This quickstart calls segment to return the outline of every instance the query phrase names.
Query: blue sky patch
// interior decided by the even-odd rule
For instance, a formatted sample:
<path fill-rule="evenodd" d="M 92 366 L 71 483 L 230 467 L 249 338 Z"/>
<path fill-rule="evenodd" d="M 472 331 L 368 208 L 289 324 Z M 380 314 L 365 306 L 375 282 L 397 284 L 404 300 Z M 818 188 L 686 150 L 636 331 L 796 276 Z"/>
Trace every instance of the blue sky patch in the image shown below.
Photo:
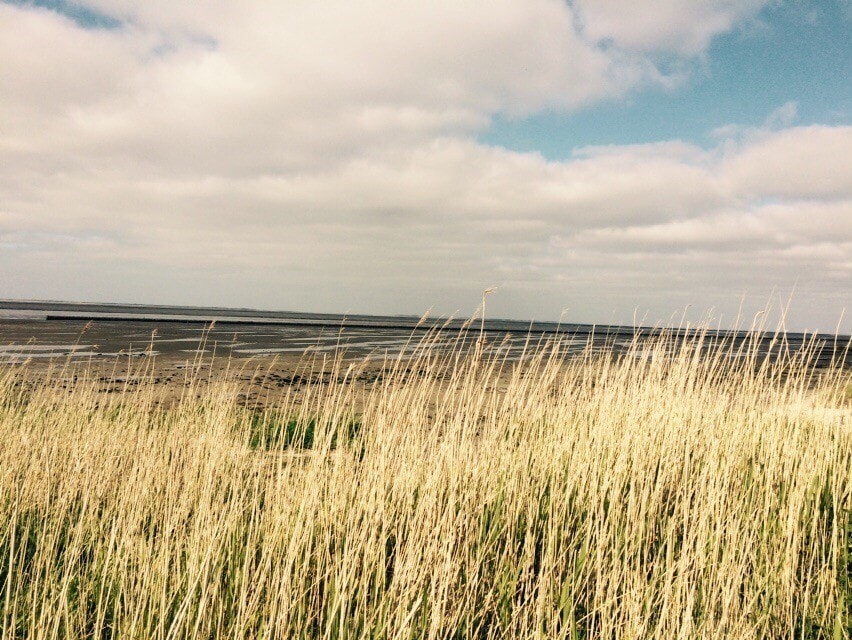
<path fill-rule="evenodd" d="M 6 4 L 21 6 L 41 7 L 58 13 L 74 21 L 78 26 L 88 29 L 115 29 L 121 26 L 121 21 L 104 13 L 98 12 L 79 4 L 62 0 L 0 0 Z"/>
<path fill-rule="evenodd" d="M 597 103 L 572 113 L 549 111 L 516 120 L 499 115 L 478 139 L 483 143 L 523 152 L 539 152 L 548 159 L 557 160 L 569 158 L 574 150 L 583 146 L 644 143 L 677 139 L 708 147 L 717 144 L 712 132 L 725 125 L 762 126 L 771 113 L 789 102 L 797 105 L 795 124 L 843 125 L 852 122 L 852 12 L 849 2 L 838 1 L 820 2 L 812 1 L 770 5 L 761 12 L 756 22 L 715 38 L 704 58 L 692 61 L 692 73 L 684 84 L 670 91 L 654 88 L 637 91 L 624 98 Z M 848 82 L 837 82 L 845 76 Z"/>

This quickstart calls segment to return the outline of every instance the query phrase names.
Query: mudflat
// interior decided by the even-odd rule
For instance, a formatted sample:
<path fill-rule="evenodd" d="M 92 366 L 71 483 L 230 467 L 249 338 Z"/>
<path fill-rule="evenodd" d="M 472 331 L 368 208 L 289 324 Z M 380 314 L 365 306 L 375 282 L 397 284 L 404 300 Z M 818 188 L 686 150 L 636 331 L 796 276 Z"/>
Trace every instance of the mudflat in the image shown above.
<path fill-rule="evenodd" d="M 522 323 L 488 322 L 484 334 L 455 325 L 438 334 L 414 325 L 409 319 L 359 318 L 351 324 L 348 318 L 254 318 L 206 322 L 161 314 L 135 318 L 52 317 L 29 309 L 19 318 L 0 317 L 0 371 L 14 371 L 18 386 L 42 387 L 47 380 L 55 388 L 71 391 L 83 384 L 98 394 L 133 394 L 140 390 L 150 391 L 157 404 L 172 405 L 182 398 L 204 396 L 211 384 L 230 385 L 240 404 L 255 407 L 295 403 L 310 386 L 347 383 L 365 392 L 394 371 L 415 374 L 406 363 L 422 340 L 429 340 L 430 349 L 463 351 L 485 343 L 488 353 L 512 364 L 545 344 L 558 344 L 562 355 L 600 353 L 643 357 L 644 344 L 653 344 L 655 334 L 635 328 L 567 326 L 559 333 L 550 326 L 524 330 Z M 767 334 L 746 350 L 773 358 L 775 353 L 790 353 L 809 348 L 809 359 L 817 368 L 839 360 L 851 366 L 848 341 L 827 336 L 817 340 L 799 335 L 784 336 L 780 341 Z M 746 334 L 707 333 L 707 345 L 723 339 L 731 340 L 730 357 L 735 357 L 737 344 L 749 340 Z M 674 334 L 668 346 L 676 350 L 684 336 Z"/>
<path fill-rule="evenodd" d="M 83 389 L 103 396 L 152 398 L 154 405 L 169 407 L 184 399 L 208 397 L 212 386 L 227 387 L 240 406 L 261 408 L 302 403 L 301 397 L 309 390 L 333 384 L 353 385 L 357 398 L 393 372 L 408 374 L 407 358 L 426 334 L 385 327 L 369 328 L 243 325 L 192 322 L 61 319 L 0 319 L 0 373 L 15 376 L 14 386 L 26 389 L 52 389 L 71 392 Z M 444 342 L 472 346 L 477 337 L 451 336 Z"/>

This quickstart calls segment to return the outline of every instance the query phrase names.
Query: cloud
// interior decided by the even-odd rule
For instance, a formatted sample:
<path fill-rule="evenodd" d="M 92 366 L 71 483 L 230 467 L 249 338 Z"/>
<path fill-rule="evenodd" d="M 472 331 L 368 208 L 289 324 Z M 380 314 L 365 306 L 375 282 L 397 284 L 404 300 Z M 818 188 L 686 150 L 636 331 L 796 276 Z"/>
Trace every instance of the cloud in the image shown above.
<path fill-rule="evenodd" d="M 798 115 L 798 103 L 795 101 L 788 101 L 769 114 L 764 123 L 763 128 L 768 129 L 773 129 L 790 126 L 796 119 Z"/>
<path fill-rule="evenodd" d="M 842 180 L 818 190 L 806 178 L 796 182 L 766 163 L 774 148 L 791 144 L 816 164 L 807 168 L 814 175 L 831 175 L 836 156 L 822 150 L 847 146 L 851 129 L 802 127 L 773 133 L 736 149 L 704 150 L 681 143 L 590 149 L 565 162 L 548 162 L 534 154 L 517 154 L 451 138 L 295 175 L 114 180 L 108 173 L 49 180 L 30 186 L 40 197 L 18 207 L 19 217 L 0 216 L 1 241 L 21 243 L 20 229 L 29 229 L 28 259 L 65 263 L 74 255 L 105 271 L 119 256 L 123 266 L 174 280 L 173 268 L 205 283 L 192 292 L 243 298 L 241 289 L 217 290 L 217 283 L 237 273 L 260 288 L 278 279 L 279 292 L 261 291 L 244 303 L 315 308 L 324 300 L 359 291 L 361 300 L 374 288 L 389 291 L 419 283 L 439 289 L 459 289 L 472 296 L 485 282 L 501 282 L 501 295 L 525 296 L 537 291 L 569 300 L 596 290 L 600 299 L 590 306 L 600 315 L 602 302 L 627 293 L 667 299 L 669 309 L 695 300 L 696 291 L 736 294 L 747 288 L 758 294 L 804 281 L 820 296 L 848 296 L 852 273 L 852 186 Z M 435 290 L 423 289 L 414 309 L 430 307 Z M 290 299 L 294 278 L 315 289 Z M 397 293 L 382 302 L 387 310 L 396 310 Z M 65 234 L 62 243 L 43 237 L 52 230 Z M 133 290 L 114 283 L 127 297 Z M 822 322 L 836 319 L 836 308 Z M 355 296 L 346 303 L 361 308 Z"/>
<path fill-rule="evenodd" d="M 705 51 L 713 37 L 729 30 L 744 19 L 754 17 L 761 8 L 767 4 L 767 0 L 706 0 L 699 2 L 692 0 L 665 0 L 653 3 L 653 7 L 628 0 L 574 0 L 586 35 L 594 41 L 608 41 L 624 48 L 648 52 L 666 52 L 684 55 L 698 55 Z"/>
<path fill-rule="evenodd" d="M 761 133 L 724 162 L 722 168 L 733 189 L 744 196 L 755 198 L 838 199 L 846 198 L 852 190 L 852 173 L 849 169 L 849 154 L 852 149 L 852 127 L 807 126 L 784 129 L 770 133 Z"/>
<path fill-rule="evenodd" d="M 0 285 L 9 296 L 216 304 L 338 311 L 402 312 L 472 310 L 484 285 L 502 284 L 490 308 L 506 316 L 556 318 L 570 301 L 585 320 L 630 319 L 628 311 L 640 304 L 667 314 L 684 303 L 721 305 L 753 284 L 758 294 L 799 281 L 824 326 L 837 319 L 832 293 L 850 299 L 852 191 L 847 162 L 852 136 L 850 127 L 795 127 L 795 107 L 785 106 L 762 129 L 728 131 L 710 151 L 680 141 L 581 149 L 562 162 L 477 144 L 474 137 L 496 114 L 523 115 L 547 108 L 569 110 L 665 81 L 653 58 L 662 51 L 686 57 L 702 53 L 711 37 L 753 14 L 758 3 L 667 3 L 653 26 L 614 6 L 544 0 L 422 3 L 366 2 L 208 3 L 99 0 L 79 4 L 117 21 L 115 29 L 86 28 L 55 11 L 0 3 L 0 81 L 6 90 L 0 105 Z"/>
<path fill-rule="evenodd" d="M 496 113 L 519 117 L 548 108 L 571 109 L 645 85 L 670 82 L 649 59 L 625 47 L 603 49 L 577 30 L 575 10 L 560 0 L 499 0 L 485 4 L 471 2 L 403 3 L 380 0 L 362 2 L 212 3 L 93 0 L 76 4 L 118 21 L 119 29 L 86 29 L 67 16 L 41 8 L 0 4 L 2 79 L 7 94 L 0 111 L 0 121 L 25 140 L 28 154 L 42 147 L 71 156 L 94 150 L 109 163 L 144 157 L 164 171 L 254 172 L 302 166 L 363 153 L 367 149 L 400 142 L 415 143 L 442 135 L 468 134 L 485 128 Z"/>

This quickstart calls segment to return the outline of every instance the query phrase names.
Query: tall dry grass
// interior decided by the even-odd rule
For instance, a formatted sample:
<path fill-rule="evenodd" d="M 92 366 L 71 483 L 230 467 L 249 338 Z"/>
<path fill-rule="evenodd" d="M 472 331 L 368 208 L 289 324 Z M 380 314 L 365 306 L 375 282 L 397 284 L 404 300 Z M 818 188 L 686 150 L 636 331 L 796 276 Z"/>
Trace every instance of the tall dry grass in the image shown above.
<path fill-rule="evenodd" d="M 558 344 L 532 346 L 522 364 L 502 360 L 498 349 L 439 347 L 434 334 L 423 341 L 411 361 L 389 362 L 389 370 L 369 387 L 353 383 L 366 363 L 349 366 L 338 358 L 326 364 L 332 382 L 282 394 L 276 408 L 254 411 L 236 405 L 236 388 L 224 381 L 197 394 L 191 379 L 184 400 L 167 410 L 154 405 L 154 388 L 105 396 L 84 379 L 69 393 L 50 381 L 23 390 L 21 369 L 5 370 L 0 390 L 0 637 L 17 638 L 849 638 L 852 587 L 852 419 L 845 393 L 848 371 L 814 372 L 806 353 L 773 363 L 761 362 L 754 346 L 738 347 L 700 335 L 682 344 L 664 337 L 618 358 L 591 353 L 568 359 Z"/>

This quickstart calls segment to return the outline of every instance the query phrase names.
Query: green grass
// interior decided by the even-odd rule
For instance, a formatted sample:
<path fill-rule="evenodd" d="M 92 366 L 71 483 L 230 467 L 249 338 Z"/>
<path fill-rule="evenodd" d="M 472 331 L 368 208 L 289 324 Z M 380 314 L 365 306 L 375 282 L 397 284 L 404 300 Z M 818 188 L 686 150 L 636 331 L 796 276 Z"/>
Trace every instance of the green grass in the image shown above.
<path fill-rule="evenodd" d="M 356 438 L 362 427 L 360 419 L 354 416 L 335 425 L 326 425 L 320 427 L 316 416 L 304 418 L 277 410 L 273 409 L 245 409 L 247 415 L 239 417 L 236 422 L 237 428 L 243 431 L 248 423 L 248 444 L 251 449 L 271 451 L 282 449 L 311 449 L 315 447 L 317 434 L 320 430 L 330 433 L 329 449 L 336 449 L 341 442 L 350 443 Z"/>

